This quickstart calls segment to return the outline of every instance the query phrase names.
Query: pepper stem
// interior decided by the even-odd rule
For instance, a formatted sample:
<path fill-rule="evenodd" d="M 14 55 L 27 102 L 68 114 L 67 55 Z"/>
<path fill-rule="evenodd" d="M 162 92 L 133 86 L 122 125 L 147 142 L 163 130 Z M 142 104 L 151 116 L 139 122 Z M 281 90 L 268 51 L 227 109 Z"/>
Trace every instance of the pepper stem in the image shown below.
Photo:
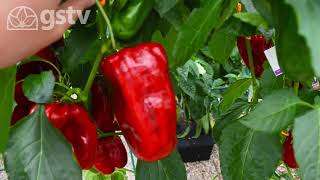
<path fill-rule="evenodd" d="M 294 91 L 296 95 L 298 95 L 300 83 L 298 82 L 294 82 Z"/>
<path fill-rule="evenodd" d="M 118 136 L 122 135 L 122 132 L 110 132 L 108 133 L 104 133 L 99 135 L 99 139 L 102 138 L 113 136 Z"/>
<path fill-rule="evenodd" d="M 257 93 L 258 95 L 257 90 L 257 84 L 255 72 L 254 66 L 254 62 L 253 58 L 251 45 L 250 40 L 251 39 L 246 38 L 246 47 L 249 61 L 251 77 L 253 89 L 253 94 L 252 103 L 255 104 L 256 104 L 258 100 Z"/>
<path fill-rule="evenodd" d="M 110 20 L 107 15 L 101 4 L 99 0 L 96 0 L 96 3 L 100 13 L 102 14 L 102 16 L 106 23 L 108 28 L 109 34 L 110 32 L 110 37 L 113 49 L 116 50 L 116 43 L 112 27 Z"/>
<path fill-rule="evenodd" d="M 87 103 L 90 92 L 90 90 L 96 75 L 99 69 L 99 67 L 101 60 L 103 56 L 104 51 L 104 47 L 103 44 L 100 51 L 99 51 L 91 71 L 86 84 L 83 92 L 83 96 L 81 97 L 82 103 L 83 101 L 86 105 Z"/>

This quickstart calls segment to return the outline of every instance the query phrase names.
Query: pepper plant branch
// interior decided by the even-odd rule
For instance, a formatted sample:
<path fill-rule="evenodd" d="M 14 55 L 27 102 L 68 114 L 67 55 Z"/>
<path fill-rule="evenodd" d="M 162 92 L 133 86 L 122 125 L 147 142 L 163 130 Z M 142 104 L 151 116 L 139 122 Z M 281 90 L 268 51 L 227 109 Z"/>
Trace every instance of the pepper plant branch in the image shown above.
<path fill-rule="evenodd" d="M 284 163 L 284 167 L 285 166 L 291 180 L 294 180 L 295 179 L 289 167 Z"/>
<path fill-rule="evenodd" d="M 298 82 L 294 82 L 294 88 L 293 86 L 295 94 L 298 95 L 299 89 L 299 87 L 300 83 Z"/>
<path fill-rule="evenodd" d="M 122 135 L 122 132 L 107 132 L 109 133 L 100 134 L 99 137 L 100 138 L 108 137 L 113 136 L 117 136 Z"/>
<path fill-rule="evenodd" d="M 99 0 L 96 0 L 96 3 L 100 13 L 102 14 L 102 16 L 106 23 L 108 28 L 109 34 L 110 32 L 110 37 L 113 49 L 116 50 L 116 43 L 112 27 L 110 20 L 107 15 L 101 4 Z"/>
<path fill-rule="evenodd" d="M 83 93 L 82 101 L 86 104 L 89 96 L 90 90 L 96 75 L 99 69 L 99 67 L 101 60 L 103 56 L 104 47 L 102 44 L 100 51 L 99 51 L 93 66 L 89 76 L 85 87 Z"/>
<path fill-rule="evenodd" d="M 255 104 L 257 103 L 258 99 L 258 95 L 257 91 L 258 87 L 255 74 L 254 63 L 253 59 L 252 50 L 251 46 L 250 39 L 246 38 L 246 47 L 249 61 L 251 77 L 253 89 L 253 94 L 252 103 Z"/>

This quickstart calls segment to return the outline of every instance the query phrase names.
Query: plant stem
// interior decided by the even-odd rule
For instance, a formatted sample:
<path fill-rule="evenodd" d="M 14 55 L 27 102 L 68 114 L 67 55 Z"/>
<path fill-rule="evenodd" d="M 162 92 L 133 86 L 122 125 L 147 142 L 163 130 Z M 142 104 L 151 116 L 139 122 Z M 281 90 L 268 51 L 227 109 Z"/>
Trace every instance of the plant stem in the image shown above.
<path fill-rule="evenodd" d="M 136 175 L 136 169 L 134 159 L 133 154 L 131 150 L 129 150 L 130 152 L 130 156 L 132 165 L 134 170 L 134 174 Z"/>
<path fill-rule="evenodd" d="M 87 104 L 88 99 L 90 92 L 90 90 L 96 75 L 99 69 L 100 63 L 103 56 L 103 46 L 102 46 L 100 51 L 99 51 L 94 64 L 91 71 L 85 87 L 83 92 L 83 96 L 81 100 L 86 104 Z"/>
<path fill-rule="evenodd" d="M 316 109 L 316 107 L 304 101 L 302 101 L 298 104 L 301 105 L 308 107 L 312 109 Z"/>
<path fill-rule="evenodd" d="M 299 87 L 300 83 L 298 82 L 294 82 L 294 88 L 293 86 L 295 94 L 298 95 L 299 89 Z"/>
<path fill-rule="evenodd" d="M 46 63 L 50 65 L 57 71 L 59 78 L 59 82 L 63 81 L 62 80 L 62 75 L 60 70 L 52 63 L 51 62 L 41 58 L 39 61 Z"/>
<path fill-rule="evenodd" d="M 108 132 L 110 133 L 106 133 L 99 135 L 99 138 L 101 138 L 113 136 L 118 136 L 123 134 L 120 132 Z"/>
<path fill-rule="evenodd" d="M 109 34 L 110 32 L 110 37 L 113 49 L 116 50 L 116 43 L 112 27 L 110 20 L 107 15 L 100 2 L 98 1 L 100 0 L 96 0 L 96 3 L 100 13 L 102 14 L 102 16 L 106 23 L 108 28 Z"/>
<path fill-rule="evenodd" d="M 252 52 L 251 43 L 250 44 L 250 39 L 246 38 L 246 47 L 249 61 L 251 77 L 253 89 L 253 94 L 252 103 L 253 105 L 257 103 L 258 101 L 258 99 L 257 95 L 258 97 L 257 88 L 258 90 L 256 78 L 255 74 L 254 63 Z"/>
<path fill-rule="evenodd" d="M 132 170 L 127 168 L 121 168 L 124 169 L 124 170 L 132 173 L 136 173 Z"/>

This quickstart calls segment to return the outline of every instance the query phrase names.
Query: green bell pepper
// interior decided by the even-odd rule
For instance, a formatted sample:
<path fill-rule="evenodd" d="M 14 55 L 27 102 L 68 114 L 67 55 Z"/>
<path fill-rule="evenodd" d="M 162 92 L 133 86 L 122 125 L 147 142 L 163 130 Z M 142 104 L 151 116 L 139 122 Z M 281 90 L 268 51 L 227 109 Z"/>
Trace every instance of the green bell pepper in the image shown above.
<path fill-rule="evenodd" d="M 127 40 L 133 37 L 139 30 L 147 17 L 152 10 L 154 6 L 154 0 L 131 0 L 126 3 L 126 5 L 118 12 L 114 13 L 111 21 L 113 30 L 114 33 L 117 38 L 123 40 Z"/>

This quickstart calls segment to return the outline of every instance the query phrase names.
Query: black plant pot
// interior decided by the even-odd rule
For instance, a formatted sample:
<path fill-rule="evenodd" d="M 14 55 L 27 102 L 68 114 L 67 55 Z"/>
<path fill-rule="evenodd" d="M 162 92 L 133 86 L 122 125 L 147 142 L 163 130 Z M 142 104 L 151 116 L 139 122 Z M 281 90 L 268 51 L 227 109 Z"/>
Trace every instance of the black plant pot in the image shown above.
<path fill-rule="evenodd" d="M 188 162 L 205 161 L 210 159 L 211 153 L 213 148 L 214 142 L 213 138 L 209 135 L 202 134 L 197 138 L 192 138 L 193 135 L 194 137 L 195 131 L 195 123 L 191 124 L 191 130 L 188 136 L 182 139 L 180 139 L 179 138 L 177 147 L 180 154 L 184 162 Z M 185 128 L 186 127 L 184 123 L 182 122 L 183 123 L 179 123 L 177 128 L 178 132 Z"/>

